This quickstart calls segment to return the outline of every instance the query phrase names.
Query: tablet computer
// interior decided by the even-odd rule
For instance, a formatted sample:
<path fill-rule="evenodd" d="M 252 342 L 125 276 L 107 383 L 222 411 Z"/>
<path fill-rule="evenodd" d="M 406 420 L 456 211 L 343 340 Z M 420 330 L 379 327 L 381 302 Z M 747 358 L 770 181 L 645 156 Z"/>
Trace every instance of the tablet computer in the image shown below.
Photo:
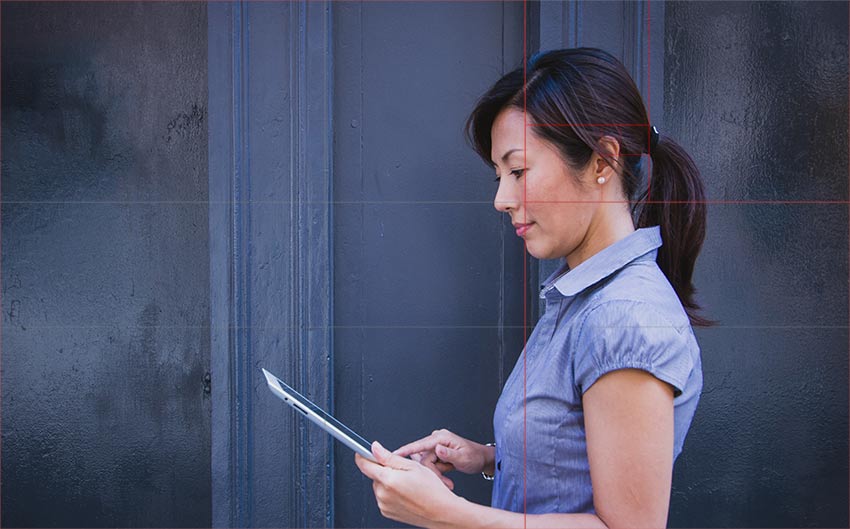
<path fill-rule="evenodd" d="M 352 430 L 324 411 L 268 371 L 263 367 L 262 371 L 265 376 L 268 386 L 275 395 L 348 447 L 368 459 L 377 462 L 371 452 L 371 444 Z"/>

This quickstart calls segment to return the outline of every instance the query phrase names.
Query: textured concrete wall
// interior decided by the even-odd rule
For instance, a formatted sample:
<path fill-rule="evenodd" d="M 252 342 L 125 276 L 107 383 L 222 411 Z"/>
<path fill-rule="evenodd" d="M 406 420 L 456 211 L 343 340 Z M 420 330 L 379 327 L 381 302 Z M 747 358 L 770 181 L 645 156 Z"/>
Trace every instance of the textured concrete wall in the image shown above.
<path fill-rule="evenodd" d="M 665 131 L 691 151 L 706 180 L 708 199 L 721 202 L 708 206 L 708 236 L 694 279 L 709 316 L 721 320 L 717 328 L 697 331 L 704 362 L 705 389 L 688 438 L 675 470 L 670 526 L 704 527 L 847 527 L 848 519 L 848 205 L 828 202 L 848 200 L 848 4 L 836 2 L 667 2 L 665 24 Z"/>
<path fill-rule="evenodd" d="M 2 3 L 2 525 L 7 526 L 169 527 L 210 525 L 210 406 L 203 382 L 209 367 L 209 290 L 207 217 L 206 46 L 206 6 L 202 3 Z"/>

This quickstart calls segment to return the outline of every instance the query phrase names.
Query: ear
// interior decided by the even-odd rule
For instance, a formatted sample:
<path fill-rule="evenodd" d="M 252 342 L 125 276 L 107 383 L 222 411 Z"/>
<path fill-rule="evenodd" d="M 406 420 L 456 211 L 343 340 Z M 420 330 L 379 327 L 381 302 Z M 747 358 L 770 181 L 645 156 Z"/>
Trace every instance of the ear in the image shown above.
<path fill-rule="evenodd" d="M 596 153 L 593 154 L 591 166 L 592 172 L 591 176 L 593 182 L 599 177 L 605 177 L 609 182 L 613 176 L 618 173 L 617 167 L 619 166 L 620 158 L 620 144 L 614 137 L 607 135 L 601 138 L 598 142 L 600 149 L 604 156 L 603 157 Z"/>

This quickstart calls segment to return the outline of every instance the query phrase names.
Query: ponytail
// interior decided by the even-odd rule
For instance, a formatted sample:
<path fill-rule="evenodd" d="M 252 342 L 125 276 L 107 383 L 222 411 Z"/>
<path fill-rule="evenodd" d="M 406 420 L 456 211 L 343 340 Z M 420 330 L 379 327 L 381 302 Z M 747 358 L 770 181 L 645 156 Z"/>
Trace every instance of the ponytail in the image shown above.
<path fill-rule="evenodd" d="M 675 290 L 693 326 L 707 327 L 717 323 L 697 314 L 700 308 L 694 299 L 695 289 L 692 280 L 695 263 L 705 238 L 706 214 L 704 187 L 697 167 L 686 151 L 669 137 L 663 136 L 651 152 L 652 170 L 649 182 L 648 199 L 644 204 L 638 220 L 638 227 L 660 225 L 663 244 L 657 253 L 657 263 Z"/>

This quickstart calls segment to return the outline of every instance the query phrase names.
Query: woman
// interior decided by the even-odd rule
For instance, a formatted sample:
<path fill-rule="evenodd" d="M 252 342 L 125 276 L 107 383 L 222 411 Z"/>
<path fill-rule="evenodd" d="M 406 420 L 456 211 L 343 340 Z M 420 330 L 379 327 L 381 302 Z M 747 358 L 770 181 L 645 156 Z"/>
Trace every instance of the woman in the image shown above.
<path fill-rule="evenodd" d="M 544 281 L 540 294 L 547 306 L 499 397 L 494 416 L 495 446 L 482 445 L 441 429 L 390 454 L 376 442 L 372 449 L 380 465 L 356 455 L 356 464 L 371 480 L 381 512 L 387 517 L 423 527 L 666 527 L 674 461 L 680 452 L 703 386 L 700 351 L 690 326 L 712 324 L 697 314 L 691 275 L 706 232 L 703 188 L 697 168 L 682 148 L 651 126 L 639 91 L 621 63 L 602 49 L 580 48 L 537 53 L 526 65 L 502 77 L 479 101 L 467 122 L 467 134 L 478 154 L 494 167 L 499 184 L 494 207 L 510 216 L 529 253 L 539 259 L 565 258 L 564 266 Z M 491 507 L 474 504 L 452 493 L 453 483 L 444 474 L 452 470 L 495 476 Z M 646 175 L 644 160 L 651 155 L 652 175 Z"/>

